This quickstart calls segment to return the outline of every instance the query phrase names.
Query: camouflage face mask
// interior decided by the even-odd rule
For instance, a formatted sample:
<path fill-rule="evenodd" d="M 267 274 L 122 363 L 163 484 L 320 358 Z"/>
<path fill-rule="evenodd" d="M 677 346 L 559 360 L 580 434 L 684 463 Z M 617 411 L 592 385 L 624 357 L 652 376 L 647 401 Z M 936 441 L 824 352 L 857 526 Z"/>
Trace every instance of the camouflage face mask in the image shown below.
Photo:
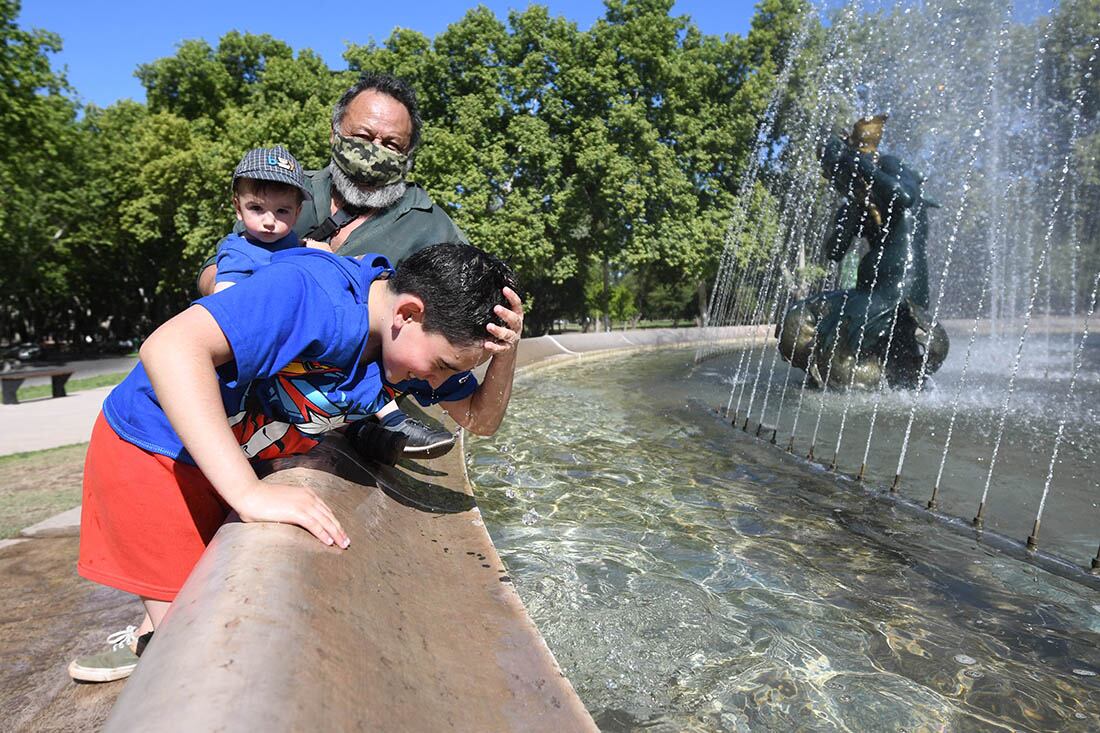
<path fill-rule="evenodd" d="M 343 136 L 337 133 L 333 139 L 331 149 L 333 162 L 357 185 L 369 187 L 381 187 L 401 181 L 405 175 L 408 158 L 405 154 L 395 152 L 371 142 L 356 138 Z"/>

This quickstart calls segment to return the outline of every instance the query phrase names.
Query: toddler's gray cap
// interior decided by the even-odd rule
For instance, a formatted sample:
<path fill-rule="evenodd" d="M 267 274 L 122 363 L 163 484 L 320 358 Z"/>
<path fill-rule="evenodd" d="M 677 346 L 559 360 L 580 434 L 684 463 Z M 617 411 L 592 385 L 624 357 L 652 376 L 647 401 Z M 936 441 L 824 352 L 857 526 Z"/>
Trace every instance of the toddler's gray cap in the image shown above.
<path fill-rule="evenodd" d="M 302 191 L 304 200 L 312 200 L 311 191 L 306 187 L 304 175 L 301 166 L 291 153 L 283 146 L 277 145 L 269 148 L 256 148 L 249 151 L 238 164 L 233 175 L 233 184 L 239 178 L 273 181 L 289 184 Z"/>

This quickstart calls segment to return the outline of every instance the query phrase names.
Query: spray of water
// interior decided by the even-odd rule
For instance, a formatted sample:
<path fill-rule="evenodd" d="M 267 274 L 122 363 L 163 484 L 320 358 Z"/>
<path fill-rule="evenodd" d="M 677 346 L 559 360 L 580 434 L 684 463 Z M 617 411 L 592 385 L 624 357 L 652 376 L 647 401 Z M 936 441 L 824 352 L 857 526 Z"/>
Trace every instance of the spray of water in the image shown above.
<path fill-rule="evenodd" d="M 999 40 L 988 77 L 985 105 L 978 112 L 978 123 L 972 133 L 974 141 L 969 152 L 967 170 L 963 185 L 964 198 L 956 213 L 951 233 L 947 241 L 946 254 L 937 292 L 929 333 L 938 325 L 940 309 L 954 249 L 971 188 L 971 180 L 977 163 L 978 153 L 984 138 L 985 111 L 991 106 L 993 90 L 996 82 L 996 73 L 1000 54 L 1008 34 L 1008 26 L 1006 22 L 1001 28 Z M 901 476 L 910 441 L 912 428 L 916 414 L 918 402 L 914 399 L 909 415 L 903 438 L 893 486 L 896 489 Z M 917 392 L 922 389 L 926 375 L 927 364 L 931 349 L 925 348 L 918 376 Z"/>
<path fill-rule="evenodd" d="M 989 462 L 989 466 L 978 510 L 973 521 L 976 527 L 982 527 L 985 508 L 996 462 L 1003 435 L 1009 407 L 1014 391 L 1021 356 L 1027 336 L 1030 323 L 1043 272 L 1049 257 L 1055 223 L 1058 219 L 1071 165 L 1072 152 L 1078 137 L 1081 119 L 1081 112 L 1084 100 L 1084 87 L 1077 90 L 1072 119 L 1069 147 L 1063 162 L 1052 212 L 1049 218 L 1041 255 L 1032 283 L 1032 290 L 1025 315 L 1023 328 L 1016 351 L 1009 381 L 1001 408 L 1001 413 L 993 449 Z M 1091 73 L 1100 45 L 1098 40 L 1089 59 L 1088 67 Z"/>
<path fill-rule="evenodd" d="M 1045 481 L 1032 531 L 1028 538 L 1027 543 L 1028 548 L 1033 550 L 1037 548 L 1039 531 L 1043 513 L 1049 493 L 1069 411 L 1073 403 L 1074 395 L 1078 374 L 1083 360 L 1084 350 L 1089 334 L 1089 322 L 1095 310 L 1098 286 L 1100 286 L 1100 272 L 1093 280 L 1092 292 L 1089 307 L 1084 322 L 1082 334 L 1073 358 L 1072 373 L 1054 443 Z"/>

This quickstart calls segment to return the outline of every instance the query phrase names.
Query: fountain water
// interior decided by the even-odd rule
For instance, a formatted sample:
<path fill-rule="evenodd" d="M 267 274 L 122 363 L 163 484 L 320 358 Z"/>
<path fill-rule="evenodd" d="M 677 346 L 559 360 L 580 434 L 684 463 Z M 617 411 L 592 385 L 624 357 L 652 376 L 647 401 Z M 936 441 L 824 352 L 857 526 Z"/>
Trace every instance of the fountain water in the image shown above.
<path fill-rule="evenodd" d="M 828 470 L 843 470 L 847 434 L 862 431 L 854 476 L 901 491 L 902 478 L 931 485 L 928 509 L 943 508 L 942 483 L 963 479 L 982 492 L 952 490 L 951 514 L 965 515 L 964 501 L 977 499 L 973 525 L 980 530 L 1009 530 L 1008 511 L 1026 502 L 1026 485 L 1041 493 L 1040 508 L 1065 470 L 1065 512 L 1082 511 L 1099 488 L 1082 460 L 1093 448 L 1084 435 L 1095 404 L 1081 289 L 1096 270 L 1096 241 L 1086 240 L 1098 219 L 1082 189 L 1085 141 L 1100 133 L 1090 82 L 1096 72 L 1100 27 L 1087 30 L 1071 61 L 1047 51 L 1066 29 L 1055 26 L 1056 6 L 1026 6 L 1006 0 L 937 0 L 909 5 L 855 0 L 829 13 L 827 43 L 796 46 L 787 65 L 806 69 L 802 88 L 781 90 L 771 105 L 742 195 L 764 188 L 780 208 L 775 240 L 756 246 L 767 255 L 743 264 L 735 255 L 752 228 L 731 223 L 722 275 L 738 287 L 715 286 L 727 299 L 711 311 L 710 325 L 777 323 L 778 343 L 760 338 L 737 355 L 726 412 L 738 427 L 775 442 L 785 410 L 794 410 L 787 447 L 792 452 L 802 437 L 811 462 L 824 435 L 832 447 Z M 913 302 L 892 280 L 912 282 L 920 304 L 925 252 L 892 262 L 883 256 L 891 234 L 910 247 L 924 229 L 890 231 L 903 188 L 873 204 L 870 172 L 859 156 L 878 161 L 877 138 L 860 154 L 872 113 L 888 113 L 882 145 L 925 190 L 943 207 L 927 226 L 927 269 L 939 273 L 914 332 L 898 330 Z M 873 245 L 863 258 L 858 289 L 827 291 L 828 284 L 839 282 L 841 267 L 811 271 L 821 247 L 822 214 L 838 200 L 846 201 L 831 228 L 830 254 L 838 259 L 851 240 L 866 237 Z M 1000 465 L 1006 439 L 1015 446 L 1028 441 L 1019 420 L 1021 409 L 1049 433 L 1048 476 Z M 937 337 L 944 325 L 969 327 L 969 339 L 931 384 L 946 343 Z M 1047 394 L 1082 405 L 1086 414 L 1052 422 Z M 868 118 L 842 143 L 830 142 L 822 127 L 845 127 L 854 116 Z M 1087 541 L 1076 533 L 1050 538 L 1053 550 L 1080 549 Z M 800 380 L 776 371 L 779 353 L 805 372 Z M 812 428 L 800 436 L 800 417 L 807 400 L 817 409 Z M 991 488 L 998 484 L 999 520 L 987 525 Z M 1078 438 L 1072 460 L 1060 452 L 1067 428 Z M 917 393 L 889 393 L 887 382 L 908 383 Z M 881 464 L 892 449 L 897 451 L 894 469 L 886 474 Z M 976 351 L 983 360 L 981 379 L 971 374 Z M 890 361 L 907 352 L 916 356 L 910 365 Z M 1089 385 L 1087 397 L 1075 391 L 1082 376 Z M 920 443 L 918 465 L 910 465 L 915 440 Z M 1037 524 L 1026 545 L 1037 551 Z M 1041 396 L 1032 388 L 1034 379 L 1046 380 Z M 959 428 L 984 423 L 979 435 Z M 937 393 L 945 388 L 955 396 L 946 402 Z M 867 304 L 886 302 L 885 315 Z M 934 449 L 936 429 L 947 437 Z M 747 281 L 756 297 L 743 298 Z"/>
<path fill-rule="evenodd" d="M 879 112 L 890 113 L 881 148 L 922 170 L 928 195 L 941 203 L 928 230 L 929 317 L 950 331 L 954 348 L 933 379 L 922 353 L 915 363 L 913 390 L 858 390 L 850 372 L 830 380 L 834 350 L 810 351 L 807 372 L 779 362 L 774 340 L 758 337 L 730 356 L 718 343 L 693 355 L 680 350 L 541 371 L 517 382 L 509 419 L 496 439 L 471 443 L 468 465 L 490 531 L 526 606 L 600 727 L 605 730 L 1095 730 L 1100 728 L 1097 515 L 1100 403 L 1100 345 L 1089 334 L 1097 297 L 1096 188 L 1084 177 L 1088 148 L 1079 144 L 1063 181 L 1060 174 L 1072 141 L 1095 141 L 1097 102 L 1079 91 L 1091 82 L 1090 52 L 1080 55 L 1073 82 L 1055 79 L 1051 17 L 1003 0 L 929 0 L 900 4 L 862 0 L 828 11 L 824 36 L 812 30 L 820 16 L 809 15 L 780 78 L 801 84 L 776 90 L 762 122 L 729 231 L 709 311 L 711 325 L 775 325 L 790 303 L 852 287 L 840 262 L 821 265 L 839 195 L 856 196 L 854 188 L 832 189 L 817 156 L 830 131 Z M 895 328 L 879 333 L 864 311 L 852 311 L 855 350 L 877 337 L 893 355 Z M 828 441 L 833 472 L 770 446 L 781 434 L 780 446 L 802 453 Z M 969 524 L 988 476 L 993 487 L 980 534 Z M 718 408 L 722 421 L 700 419 L 699 401 Z M 881 292 L 888 280 L 870 277 L 864 294 Z M 889 502 L 890 512 L 868 508 L 869 495 Z M 777 210 L 778 224 L 753 213 Z M 999 440 L 996 473 L 990 468 L 993 445 Z M 1079 567 L 1093 553 L 1094 576 Z M 857 467 L 863 488 L 843 472 Z"/>

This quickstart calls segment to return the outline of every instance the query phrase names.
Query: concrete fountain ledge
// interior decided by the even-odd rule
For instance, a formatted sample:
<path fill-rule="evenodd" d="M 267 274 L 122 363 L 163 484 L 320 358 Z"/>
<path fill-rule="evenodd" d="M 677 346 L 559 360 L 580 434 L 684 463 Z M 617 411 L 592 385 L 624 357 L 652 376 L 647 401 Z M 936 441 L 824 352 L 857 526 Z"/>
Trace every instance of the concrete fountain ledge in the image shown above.
<path fill-rule="evenodd" d="M 274 462 L 265 480 L 312 486 L 333 508 L 353 542 L 347 552 L 324 547 L 303 530 L 289 525 L 229 522 L 220 529 L 189 578 L 133 676 L 127 682 L 103 729 L 109 731 L 215 730 L 220 731 L 289 730 L 580 731 L 597 729 L 525 610 L 488 535 L 465 474 L 462 450 L 432 461 L 405 462 L 395 469 L 360 463 L 342 441 L 335 438 L 311 454 Z M 519 363 L 523 369 L 616 351 L 696 344 L 703 346 L 765 335 L 771 327 L 734 327 L 718 329 L 667 329 L 527 338 L 520 344 Z"/>

